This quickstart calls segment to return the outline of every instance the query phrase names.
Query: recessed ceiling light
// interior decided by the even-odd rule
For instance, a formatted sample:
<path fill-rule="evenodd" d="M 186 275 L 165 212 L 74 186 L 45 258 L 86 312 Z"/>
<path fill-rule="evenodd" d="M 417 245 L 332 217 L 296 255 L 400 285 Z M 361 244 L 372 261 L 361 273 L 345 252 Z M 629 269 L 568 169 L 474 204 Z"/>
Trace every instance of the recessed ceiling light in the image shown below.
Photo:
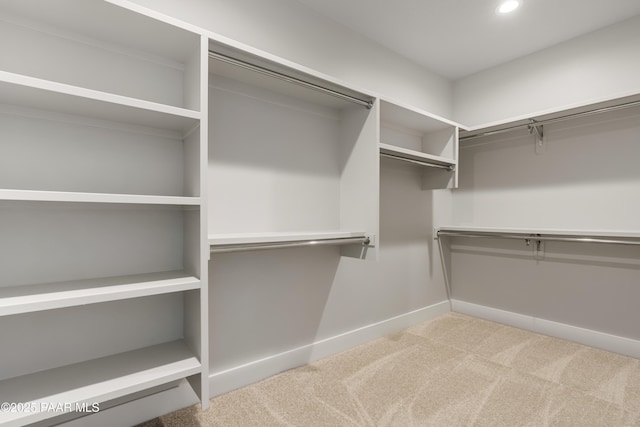
<path fill-rule="evenodd" d="M 496 10 L 497 14 L 506 14 L 512 12 L 518 8 L 520 4 L 521 3 L 517 0 L 508 0 L 501 3 Z"/>

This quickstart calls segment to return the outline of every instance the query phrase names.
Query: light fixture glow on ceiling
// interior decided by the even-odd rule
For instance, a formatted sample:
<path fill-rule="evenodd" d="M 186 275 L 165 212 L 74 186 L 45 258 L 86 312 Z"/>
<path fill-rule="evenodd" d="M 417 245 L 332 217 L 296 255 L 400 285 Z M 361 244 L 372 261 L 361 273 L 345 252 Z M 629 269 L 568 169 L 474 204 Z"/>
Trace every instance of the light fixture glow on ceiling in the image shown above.
<path fill-rule="evenodd" d="M 521 3 L 517 0 L 508 0 L 501 3 L 496 10 L 498 14 L 506 14 L 512 12 L 518 8 L 520 4 Z"/>

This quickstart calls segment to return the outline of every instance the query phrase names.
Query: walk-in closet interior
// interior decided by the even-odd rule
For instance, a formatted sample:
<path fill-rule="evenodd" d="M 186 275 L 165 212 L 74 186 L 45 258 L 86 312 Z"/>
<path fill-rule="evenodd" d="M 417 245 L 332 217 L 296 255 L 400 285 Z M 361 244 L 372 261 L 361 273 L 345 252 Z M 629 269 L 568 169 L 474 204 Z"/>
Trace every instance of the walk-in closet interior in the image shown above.
<path fill-rule="evenodd" d="M 592 2 L 584 15 L 603 19 L 554 22 L 550 4 L 526 0 L 512 17 L 496 15 L 497 1 L 464 1 L 445 7 L 430 1 L 419 7 L 435 11 L 428 19 L 408 12 L 412 2 L 374 3 L 367 19 L 366 1 L 262 0 L 221 1 L 111 0 L 4 0 L 0 2 L 0 343 L 0 426 L 133 425 L 196 403 L 206 410 L 209 399 L 452 311 L 640 358 L 640 80 L 640 6 L 634 1 Z M 410 29 L 432 25 L 456 34 L 466 22 L 476 22 L 467 35 L 443 35 L 394 47 L 392 33 L 413 34 Z M 568 30 L 498 56 L 497 51 L 545 32 L 546 26 Z M 495 27 L 493 48 L 471 34 L 482 24 Z M 431 63 L 410 56 L 420 43 L 435 53 Z M 537 13 L 533 32 L 525 13 Z M 408 20 L 403 31 L 394 12 Z"/>

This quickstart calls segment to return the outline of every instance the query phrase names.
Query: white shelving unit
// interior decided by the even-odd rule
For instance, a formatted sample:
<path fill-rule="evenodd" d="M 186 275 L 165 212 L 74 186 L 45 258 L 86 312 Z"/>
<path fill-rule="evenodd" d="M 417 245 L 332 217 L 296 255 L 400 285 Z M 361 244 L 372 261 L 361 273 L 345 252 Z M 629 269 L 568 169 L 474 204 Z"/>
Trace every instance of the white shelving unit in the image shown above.
<path fill-rule="evenodd" d="M 336 232 L 347 235 L 353 232 L 364 232 L 372 236 L 377 234 L 378 220 L 377 106 L 368 96 L 263 58 L 256 53 L 242 51 L 212 41 L 210 47 L 212 51 L 243 62 L 249 67 L 233 65 L 219 59 L 210 59 L 209 120 L 211 127 L 209 146 L 209 233 L 211 242 L 226 241 L 229 234 L 239 235 L 242 242 L 264 242 L 265 237 L 277 241 L 312 234 L 332 235 Z M 372 108 L 368 109 L 364 106 L 248 69 L 254 65 L 285 75 L 311 82 L 365 100 L 371 100 Z"/>
<path fill-rule="evenodd" d="M 458 174 L 457 170 L 458 156 L 458 124 L 416 108 L 385 99 L 380 99 L 380 154 L 384 157 L 389 157 L 394 161 L 404 161 L 409 164 L 419 165 L 423 170 L 423 189 L 452 188 L 457 188 Z"/>
<path fill-rule="evenodd" d="M 0 243 L 0 337 L 7 347 L 0 362 L 0 401 L 31 403 L 33 409 L 66 402 L 68 409 L 0 413 L 0 425 L 21 425 L 53 418 L 75 409 L 75 403 L 101 403 L 186 378 L 207 407 L 208 402 L 207 261 L 205 178 L 207 143 L 206 37 L 104 1 L 68 0 L 50 1 L 23 0 L 3 2 L 0 6 L 0 147 L 0 217 L 2 232 Z"/>

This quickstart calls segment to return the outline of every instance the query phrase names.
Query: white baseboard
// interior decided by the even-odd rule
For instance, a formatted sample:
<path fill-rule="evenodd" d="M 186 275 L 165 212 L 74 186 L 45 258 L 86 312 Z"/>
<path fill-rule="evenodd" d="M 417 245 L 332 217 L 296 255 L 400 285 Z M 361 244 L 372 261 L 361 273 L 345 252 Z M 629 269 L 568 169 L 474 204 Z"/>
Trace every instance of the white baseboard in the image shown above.
<path fill-rule="evenodd" d="M 613 335 L 566 324 L 556 322 L 516 313 L 457 300 L 451 300 L 451 307 L 452 311 L 528 330 L 545 335 L 564 339 L 593 347 L 625 355 L 636 358 L 640 358 L 640 341 Z"/>
<path fill-rule="evenodd" d="M 209 376 L 211 395 L 213 397 L 256 382 L 282 372 L 346 350 L 355 346 L 399 331 L 420 322 L 431 319 L 451 311 L 449 301 L 444 301 L 439 303 L 397 316 L 306 345 L 235 367 L 214 373 Z"/>

